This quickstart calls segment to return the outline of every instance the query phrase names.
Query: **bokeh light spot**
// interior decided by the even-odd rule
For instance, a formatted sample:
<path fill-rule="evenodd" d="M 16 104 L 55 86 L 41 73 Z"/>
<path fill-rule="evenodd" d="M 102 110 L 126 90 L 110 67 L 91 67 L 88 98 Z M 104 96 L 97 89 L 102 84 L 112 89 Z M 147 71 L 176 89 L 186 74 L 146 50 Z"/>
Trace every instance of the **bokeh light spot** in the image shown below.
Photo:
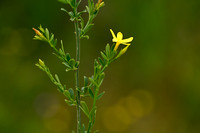
<path fill-rule="evenodd" d="M 131 116 L 124 107 L 119 104 L 119 105 L 112 106 L 107 108 L 103 114 L 103 117 L 102 117 L 104 125 L 107 129 L 108 131 L 113 132 L 122 132 L 124 131 L 130 126 L 131 122 Z"/>

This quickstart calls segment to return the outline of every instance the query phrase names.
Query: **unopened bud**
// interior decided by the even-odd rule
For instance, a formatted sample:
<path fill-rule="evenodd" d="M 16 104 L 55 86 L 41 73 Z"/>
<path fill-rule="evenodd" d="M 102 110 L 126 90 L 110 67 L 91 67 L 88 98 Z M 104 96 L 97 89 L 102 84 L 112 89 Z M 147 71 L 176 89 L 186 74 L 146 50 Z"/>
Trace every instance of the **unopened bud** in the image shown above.
<path fill-rule="evenodd" d="M 39 58 L 39 63 L 43 68 L 45 66 L 44 62 L 40 59 Z"/>
<path fill-rule="evenodd" d="M 34 28 L 32 28 L 38 36 L 43 36 L 43 34 L 38 30 Z"/>
<path fill-rule="evenodd" d="M 99 8 L 103 7 L 105 4 L 106 3 L 102 2 L 99 4 Z"/>
<path fill-rule="evenodd" d="M 96 10 L 98 10 L 105 5 L 104 1 L 103 3 L 102 0 L 98 0 L 98 3 L 96 5 Z"/>
<path fill-rule="evenodd" d="M 127 45 L 124 49 L 122 49 L 121 53 L 124 54 L 127 50 L 130 45 L 131 44 Z"/>
<path fill-rule="evenodd" d="M 127 46 L 120 51 L 116 58 L 118 58 L 125 53 L 130 45 L 131 44 L 126 44 Z"/>

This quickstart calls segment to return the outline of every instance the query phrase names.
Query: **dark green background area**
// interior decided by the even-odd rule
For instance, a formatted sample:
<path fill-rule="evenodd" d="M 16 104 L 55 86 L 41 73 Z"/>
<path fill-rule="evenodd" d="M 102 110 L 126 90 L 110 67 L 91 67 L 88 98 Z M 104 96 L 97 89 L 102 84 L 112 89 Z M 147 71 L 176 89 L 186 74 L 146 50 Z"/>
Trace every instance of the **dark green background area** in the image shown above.
<path fill-rule="evenodd" d="M 93 60 L 101 55 L 99 51 L 104 49 L 107 43 L 112 44 L 112 37 L 109 30 L 111 28 L 116 33 L 119 31 L 123 33 L 125 38 L 133 36 L 134 39 L 126 54 L 121 57 L 106 70 L 106 77 L 100 91 L 107 91 L 98 104 L 97 118 L 95 129 L 99 129 L 101 133 L 199 133 L 200 129 L 200 19 L 200 0 L 109 0 L 105 0 L 106 6 L 102 8 L 99 14 L 95 20 L 95 25 L 92 30 L 88 32 L 90 39 L 81 41 L 81 65 L 80 63 L 81 84 L 84 75 L 91 76 L 93 72 Z M 73 72 L 66 73 L 65 68 L 52 53 L 53 51 L 46 43 L 32 40 L 34 33 L 31 27 L 37 27 L 41 24 L 55 34 L 58 39 L 63 41 L 65 46 L 65 50 L 70 53 L 75 57 L 75 41 L 73 24 L 65 12 L 60 11 L 61 6 L 69 10 L 69 7 L 54 0 L 5 0 L 0 2 L 0 133 L 69 133 L 76 128 L 76 117 L 75 108 L 68 107 L 64 101 L 64 97 L 56 89 L 45 74 L 34 65 L 40 57 L 45 62 L 52 72 L 58 74 L 62 82 L 69 87 L 74 87 L 74 76 Z M 88 0 L 83 0 L 82 5 L 86 4 Z M 83 116 L 85 122 L 88 120 Z"/>

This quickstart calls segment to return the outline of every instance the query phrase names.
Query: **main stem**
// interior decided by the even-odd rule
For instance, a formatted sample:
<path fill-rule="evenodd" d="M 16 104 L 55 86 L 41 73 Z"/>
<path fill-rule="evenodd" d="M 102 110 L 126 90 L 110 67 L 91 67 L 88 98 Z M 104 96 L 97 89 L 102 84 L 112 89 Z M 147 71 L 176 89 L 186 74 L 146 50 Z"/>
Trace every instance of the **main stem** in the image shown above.
<path fill-rule="evenodd" d="M 80 102 L 80 92 L 78 91 L 79 89 L 79 67 L 76 71 L 75 76 L 76 84 L 77 98 L 76 97 L 77 103 L 77 133 L 81 133 L 81 117 Z M 76 20 L 74 23 L 75 27 L 76 41 L 76 61 L 79 61 L 80 63 L 80 35 L 78 29 L 79 25 L 78 27 L 78 23 Z"/>

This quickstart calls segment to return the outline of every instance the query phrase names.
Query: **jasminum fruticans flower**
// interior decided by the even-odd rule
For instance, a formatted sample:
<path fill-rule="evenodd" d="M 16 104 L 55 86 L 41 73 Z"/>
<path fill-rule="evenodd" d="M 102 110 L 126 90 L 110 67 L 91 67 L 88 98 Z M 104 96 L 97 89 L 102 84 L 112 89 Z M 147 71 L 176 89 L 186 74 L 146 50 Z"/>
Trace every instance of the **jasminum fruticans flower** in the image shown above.
<path fill-rule="evenodd" d="M 121 43 L 122 44 L 129 46 L 131 41 L 133 40 L 133 37 L 131 37 L 127 39 L 123 39 L 123 34 L 120 32 L 117 33 L 117 38 L 115 35 L 112 29 L 110 29 L 110 31 L 113 37 L 112 41 L 115 42 L 116 42 L 116 44 L 114 50 L 116 51 Z M 126 51 L 128 47 L 126 47 L 125 53 Z"/>

